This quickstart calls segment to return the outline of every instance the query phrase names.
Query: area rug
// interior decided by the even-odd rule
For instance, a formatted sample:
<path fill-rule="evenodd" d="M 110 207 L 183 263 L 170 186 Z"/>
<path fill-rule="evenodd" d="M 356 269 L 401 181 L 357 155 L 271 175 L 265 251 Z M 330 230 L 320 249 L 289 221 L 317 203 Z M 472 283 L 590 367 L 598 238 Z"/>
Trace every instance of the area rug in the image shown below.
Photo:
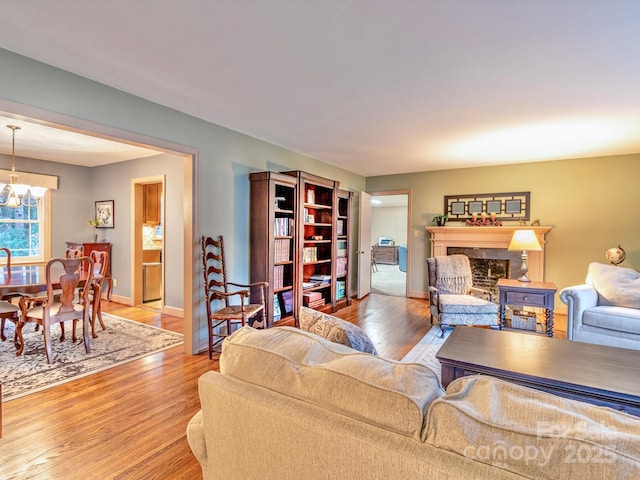
<path fill-rule="evenodd" d="M 445 329 L 444 337 L 440 338 L 441 330 L 439 326 L 433 326 L 421 340 L 402 358 L 401 362 L 406 363 L 417 363 L 425 365 L 435 372 L 441 383 L 441 365 L 435 356 L 453 329 L 451 327 Z"/>
<path fill-rule="evenodd" d="M 373 272 L 371 278 L 371 293 L 374 293 L 393 296 L 397 296 L 406 297 L 406 273 L 401 271 L 398 265 L 379 264 L 376 271 Z"/>
<path fill-rule="evenodd" d="M 58 326 L 52 326 L 54 364 L 48 364 L 41 330 L 36 332 L 34 324 L 27 324 L 23 329 L 25 348 L 22 356 L 16 356 L 13 341 L 15 325 L 11 322 L 6 322 L 5 329 L 6 340 L 0 343 L 0 378 L 2 382 L 2 401 L 6 402 L 73 380 L 129 362 L 178 345 L 183 344 L 183 335 L 133 321 L 103 312 L 103 319 L 107 329 L 103 331 L 100 326 L 96 325 L 97 338 L 90 338 L 90 354 L 86 354 L 82 337 L 82 327 L 78 323 L 78 342 L 71 342 L 71 321 L 66 324 L 66 339 L 63 343 L 59 341 L 60 330 Z"/>

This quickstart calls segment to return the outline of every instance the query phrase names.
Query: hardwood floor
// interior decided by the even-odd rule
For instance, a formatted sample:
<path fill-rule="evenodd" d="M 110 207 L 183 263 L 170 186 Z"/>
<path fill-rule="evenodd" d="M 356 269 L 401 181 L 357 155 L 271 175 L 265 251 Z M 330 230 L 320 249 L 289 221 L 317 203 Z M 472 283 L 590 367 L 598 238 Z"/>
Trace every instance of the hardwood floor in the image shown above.
<path fill-rule="evenodd" d="M 206 353 L 195 355 L 184 355 L 180 346 L 71 382 L 3 404 L 3 437 L 0 441 L 0 479 L 7 479 L 194 479 L 201 478 L 201 470 L 187 443 L 185 432 L 187 423 L 200 407 L 197 389 L 197 378 L 206 371 L 219 369 L 217 360 L 210 361 Z M 339 311 L 336 315 L 361 326 L 372 339 L 381 355 L 401 359 L 429 329 L 428 304 L 425 300 L 371 294 L 365 299 Z M 104 311 L 144 323 L 182 333 L 182 319 L 161 314 L 153 310 L 103 302 Z"/>

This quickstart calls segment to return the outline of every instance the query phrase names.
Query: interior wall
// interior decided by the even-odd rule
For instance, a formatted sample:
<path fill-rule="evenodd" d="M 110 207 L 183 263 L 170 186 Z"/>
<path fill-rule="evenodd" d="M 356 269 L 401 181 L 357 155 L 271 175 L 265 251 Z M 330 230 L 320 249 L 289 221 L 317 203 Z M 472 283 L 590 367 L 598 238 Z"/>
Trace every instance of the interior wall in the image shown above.
<path fill-rule="evenodd" d="M 388 237 L 393 239 L 396 245 L 407 244 L 407 223 L 408 207 L 396 206 L 394 207 L 376 207 L 372 209 L 372 245 L 376 243 L 380 237 Z"/>
<path fill-rule="evenodd" d="M 431 225 L 434 216 L 443 213 L 444 195 L 530 191 L 531 195 L 531 217 L 552 228 L 548 235 L 545 262 L 546 280 L 554 282 L 559 289 L 584 282 L 589 262 L 606 263 L 605 250 L 620 244 L 628 255 L 623 265 L 640 271 L 640 216 L 635 214 L 635 207 L 640 204 L 640 190 L 637 185 L 640 174 L 640 154 L 563 160 L 512 165 L 462 169 L 372 177 L 367 178 L 366 191 L 411 189 L 413 202 L 411 228 L 414 233 L 412 238 L 410 291 L 416 296 L 426 293 L 426 278 L 425 261 L 430 251 L 430 245 L 425 227 Z M 495 227 L 464 227 L 463 222 L 449 222 L 448 226 L 467 228 L 499 228 Z M 563 304 L 556 298 L 556 306 Z"/>
<path fill-rule="evenodd" d="M 345 170 L 185 114 L 0 48 L 0 63 L 3 73 L 0 77 L 0 101 L 16 103 L 95 123 L 134 134 L 157 139 L 197 150 L 195 170 L 196 174 L 194 189 L 195 194 L 196 232 L 191 245 L 184 246 L 192 251 L 191 262 L 193 270 L 184 301 L 193 307 L 194 329 L 201 343 L 205 342 L 207 334 L 204 307 L 201 301 L 202 291 L 199 257 L 199 236 L 203 234 L 224 234 L 229 276 L 240 284 L 249 280 L 249 173 L 266 170 L 304 170 L 310 173 L 338 180 L 342 189 L 360 191 L 366 186 L 364 177 Z M 166 250 L 166 261 L 172 255 L 182 256 L 182 251 L 178 252 Z"/>
<path fill-rule="evenodd" d="M 165 186 L 165 228 L 163 228 L 165 252 L 183 252 L 184 243 L 182 226 L 184 222 L 183 208 L 183 160 L 181 156 L 169 154 L 160 154 L 155 156 L 111 164 L 93 168 L 92 177 L 91 206 L 95 200 L 115 200 L 114 229 L 103 229 L 98 238 L 104 238 L 112 243 L 112 276 L 119 282 L 113 292 L 119 296 L 132 298 L 132 290 L 131 265 L 133 261 L 131 241 L 132 236 L 131 179 L 136 178 L 149 177 L 166 175 Z M 165 272 L 164 295 L 164 305 L 178 309 L 184 309 L 183 277 L 184 269 L 181 254 L 171 254 L 163 259 Z"/>

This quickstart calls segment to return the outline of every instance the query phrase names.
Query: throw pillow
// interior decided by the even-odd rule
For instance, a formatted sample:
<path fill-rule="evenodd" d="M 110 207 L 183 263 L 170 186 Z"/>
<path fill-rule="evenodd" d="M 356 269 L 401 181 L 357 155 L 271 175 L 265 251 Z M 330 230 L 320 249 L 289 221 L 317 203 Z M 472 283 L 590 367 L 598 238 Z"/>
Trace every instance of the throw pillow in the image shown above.
<path fill-rule="evenodd" d="M 632 269 L 611 265 L 592 262 L 588 268 L 586 283 L 592 286 L 598 293 L 598 305 L 609 305 L 640 309 L 640 273 Z"/>
<path fill-rule="evenodd" d="M 301 329 L 315 334 L 333 342 L 344 345 L 362 352 L 377 355 L 377 351 L 371 340 L 363 330 L 356 325 L 336 317 L 302 306 L 299 312 L 299 324 Z"/>

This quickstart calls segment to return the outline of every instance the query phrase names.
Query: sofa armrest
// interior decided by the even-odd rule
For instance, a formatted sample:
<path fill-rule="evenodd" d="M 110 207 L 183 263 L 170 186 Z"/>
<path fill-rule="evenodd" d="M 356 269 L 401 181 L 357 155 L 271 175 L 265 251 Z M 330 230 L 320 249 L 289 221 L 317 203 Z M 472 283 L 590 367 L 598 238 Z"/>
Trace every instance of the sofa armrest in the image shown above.
<path fill-rule="evenodd" d="M 598 300 L 598 295 L 597 291 L 587 284 L 584 284 L 565 288 L 560 292 L 560 299 L 568 306 L 567 313 L 567 339 L 574 340 L 575 331 L 582 325 L 582 319 L 584 311 L 589 308 L 597 306 Z"/>
<path fill-rule="evenodd" d="M 201 409 L 192 417 L 187 426 L 187 438 L 191 449 L 198 462 L 205 468 L 208 460 L 207 456 L 206 443 L 203 424 L 202 411 Z"/>

